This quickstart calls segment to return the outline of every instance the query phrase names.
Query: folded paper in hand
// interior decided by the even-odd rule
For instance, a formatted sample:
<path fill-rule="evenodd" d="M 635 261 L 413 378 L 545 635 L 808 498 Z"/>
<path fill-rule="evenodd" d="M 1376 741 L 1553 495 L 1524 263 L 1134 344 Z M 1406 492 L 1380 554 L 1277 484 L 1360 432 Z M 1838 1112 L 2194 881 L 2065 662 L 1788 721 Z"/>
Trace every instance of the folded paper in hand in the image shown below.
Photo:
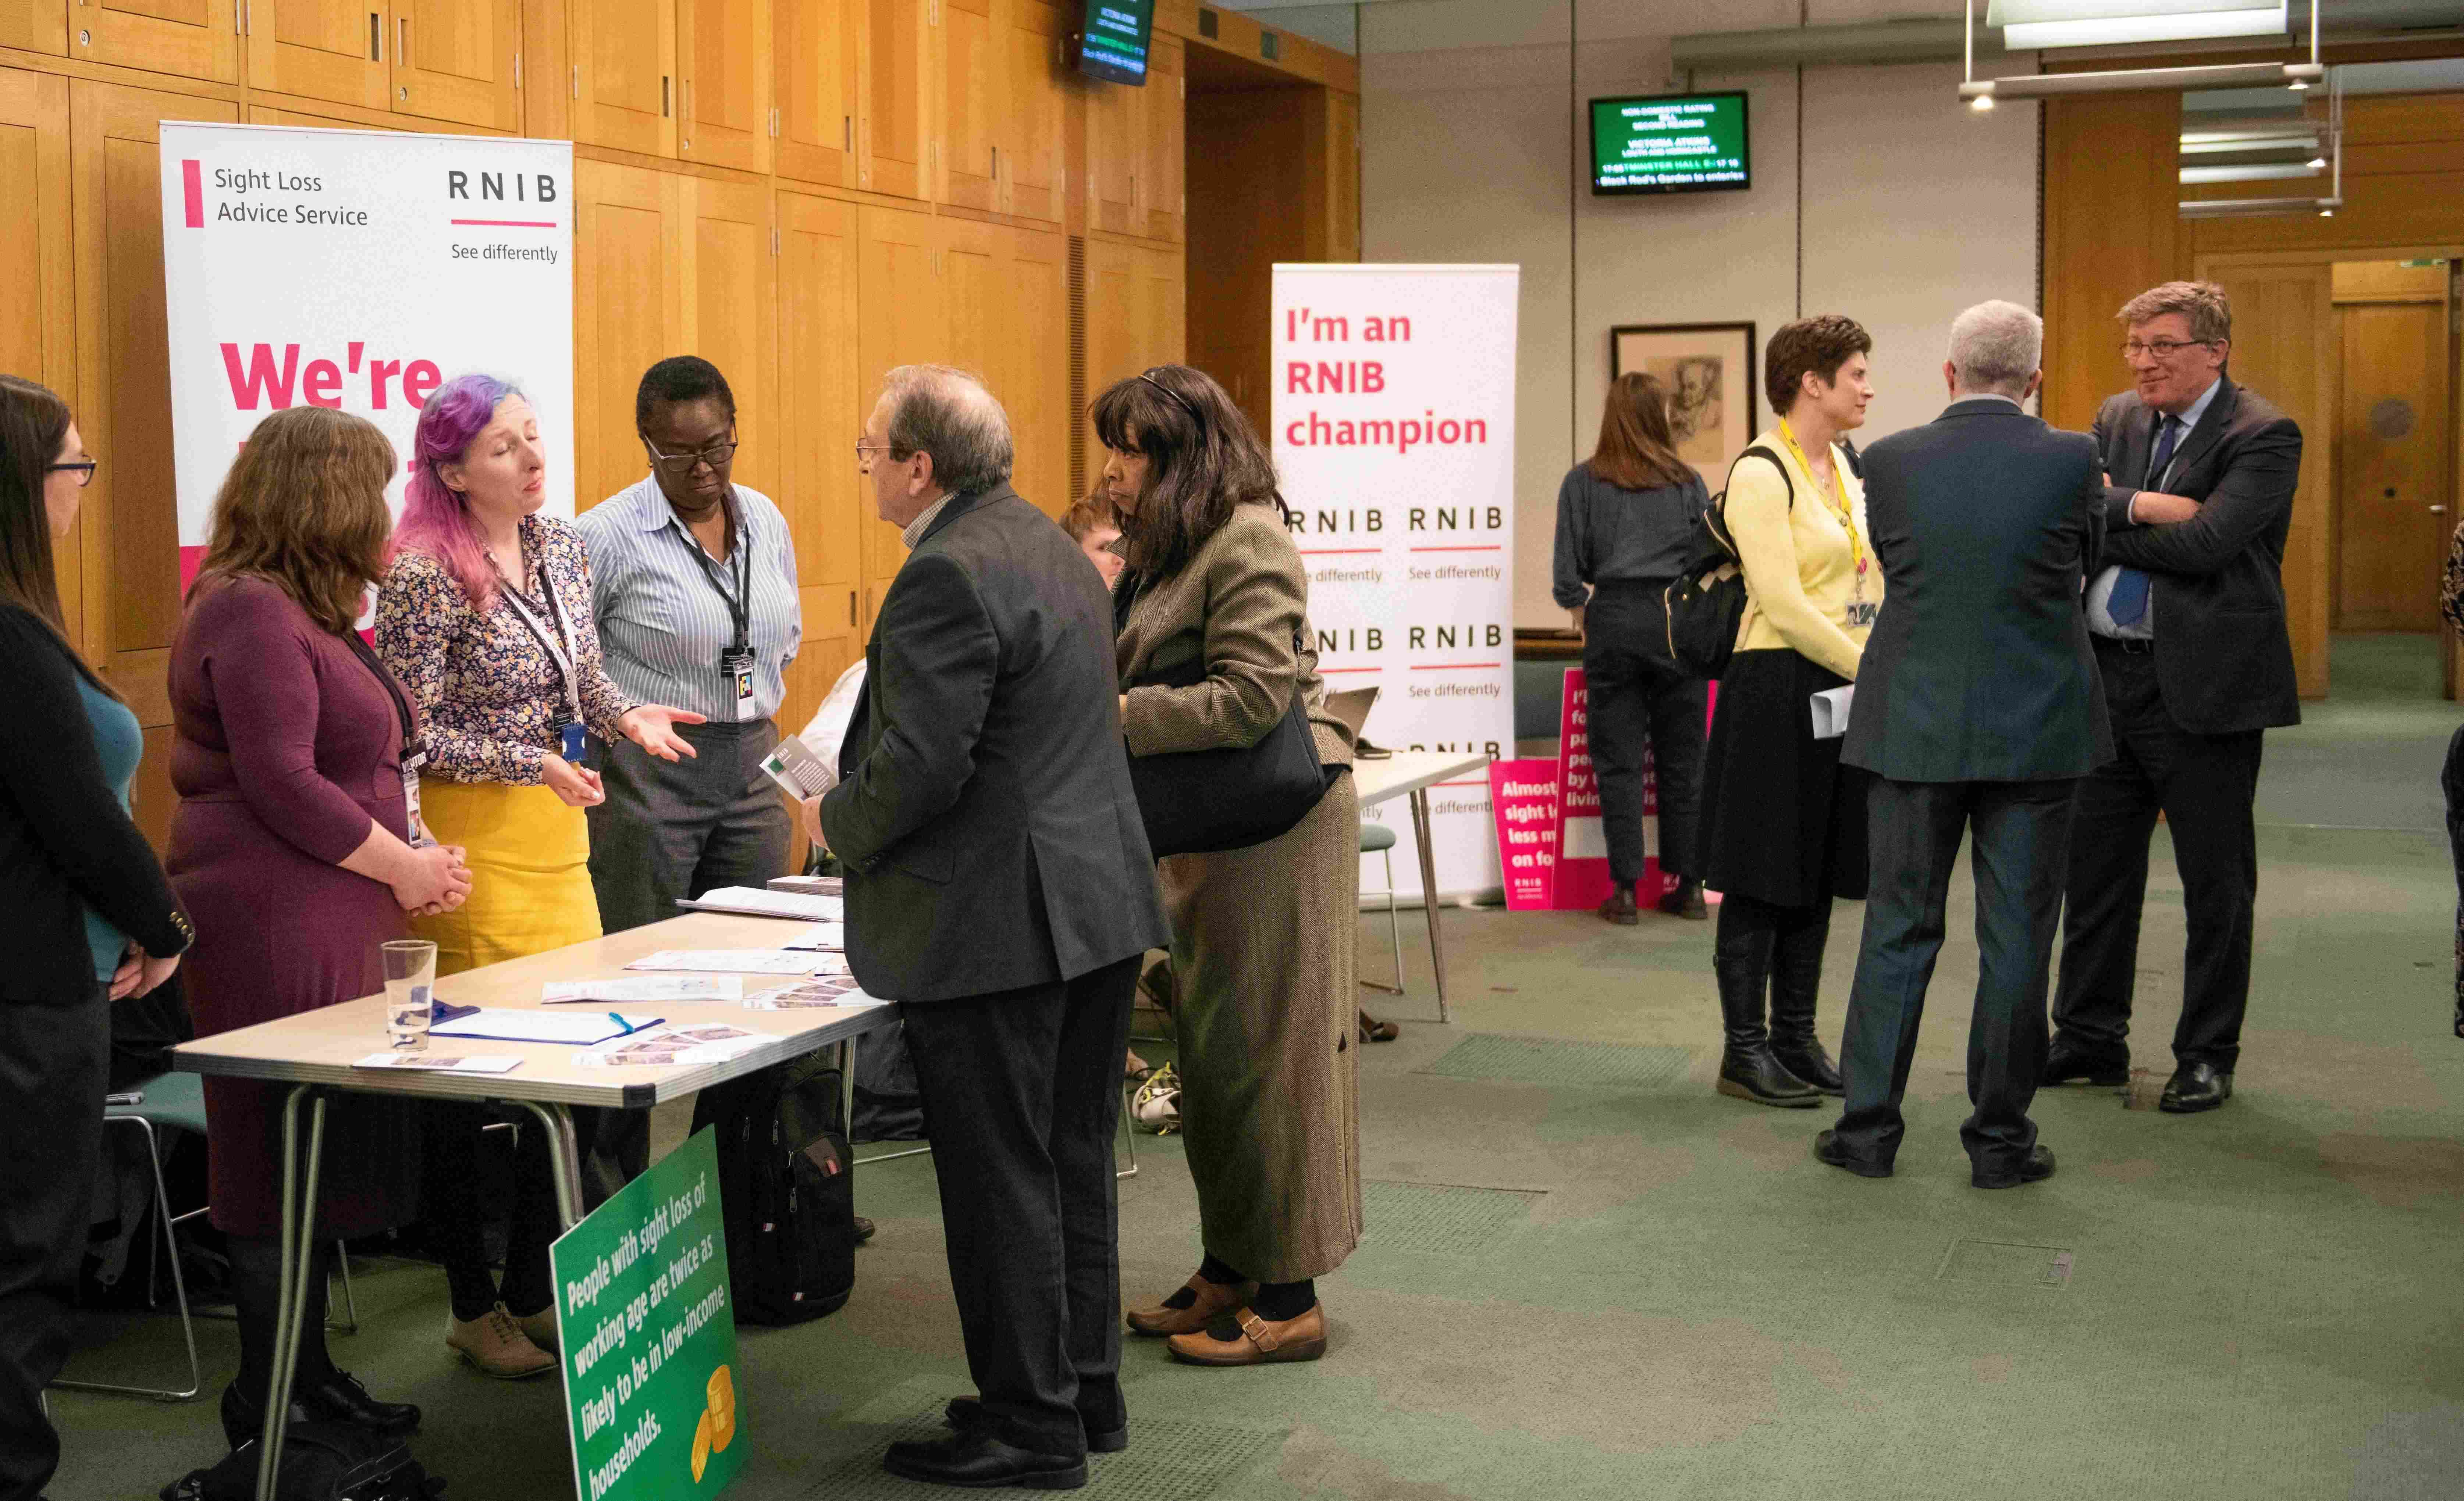
<path fill-rule="evenodd" d="M 866 681 L 867 663 L 860 659 L 840 675 L 810 722 L 799 735 L 782 738 L 761 763 L 763 771 L 799 800 L 822 796 L 837 785 L 841 750 Z"/>
<path fill-rule="evenodd" d="M 1812 734 L 1817 741 L 1843 737 L 1848 728 L 1854 687 L 1853 684 L 1813 694 L 1811 698 Z"/>

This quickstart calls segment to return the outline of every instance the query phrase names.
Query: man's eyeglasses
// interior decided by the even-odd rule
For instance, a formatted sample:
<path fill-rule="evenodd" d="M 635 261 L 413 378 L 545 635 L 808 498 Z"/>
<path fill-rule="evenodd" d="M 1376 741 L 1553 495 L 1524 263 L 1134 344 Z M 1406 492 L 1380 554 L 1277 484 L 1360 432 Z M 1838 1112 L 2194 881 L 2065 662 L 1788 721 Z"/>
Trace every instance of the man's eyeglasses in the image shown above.
<path fill-rule="evenodd" d="M 690 473 L 696 466 L 707 463 L 714 470 L 729 462 L 739 445 L 732 432 L 729 437 L 696 451 L 675 454 L 663 453 L 645 437 L 645 446 L 656 466 L 667 473 L 679 476 Z"/>
<path fill-rule="evenodd" d="M 888 444 L 874 444 L 867 442 L 860 436 L 854 444 L 854 450 L 859 463 L 868 463 L 872 454 L 891 454 L 894 457 L 896 453 L 894 446 Z"/>
<path fill-rule="evenodd" d="M 2120 349 L 2124 358 L 2133 359 L 2145 356 L 2152 356 L 2161 360 L 2168 360 L 2184 350 L 2193 347 L 2211 346 L 2220 341 L 2214 340 L 2174 340 L 2165 339 L 2146 341 L 2133 339 L 2123 344 Z"/>
<path fill-rule="evenodd" d="M 47 466 L 46 472 L 75 472 L 77 477 L 76 482 L 79 489 L 89 487 L 99 467 L 99 461 L 88 460 L 76 463 L 59 463 Z"/>

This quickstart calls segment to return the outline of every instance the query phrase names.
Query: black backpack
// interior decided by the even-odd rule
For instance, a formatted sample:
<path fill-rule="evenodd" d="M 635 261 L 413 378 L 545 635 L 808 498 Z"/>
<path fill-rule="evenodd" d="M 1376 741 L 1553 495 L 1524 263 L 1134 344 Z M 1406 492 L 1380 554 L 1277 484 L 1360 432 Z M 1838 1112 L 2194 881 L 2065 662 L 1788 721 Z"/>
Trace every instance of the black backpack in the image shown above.
<path fill-rule="evenodd" d="M 1747 598 L 1740 554 L 1725 522 L 1726 486 L 1697 520 L 1695 533 L 1679 577 L 1662 592 L 1670 659 L 1691 675 L 1716 680 L 1723 676 L 1735 648 Z M 1757 444 L 1745 449 L 1737 460 L 1758 455 L 1780 472 L 1793 510 L 1794 486 L 1777 453 Z M 1844 436 L 1837 441 L 1851 474 L 1862 479 L 1861 455 Z"/>
<path fill-rule="evenodd" d="M 738 1324 L 791 1325 L 827 1315 L 846 1304 L 853 1289 L 857 1239 L 852 1196 L 852 1161 L 842 1113 L 842 1075 L 816 1053 L 703 1091 L 697 1099 L 693 1129 L 714 1126 L 735 1318 Z"/>
<path fill-rule="evenodd" d="M 307 1421 L 287 1425 L 277 1473 L 276 1501 L 428 1501 L 443 1492 L 446 1482 L 429 1475 L 401 1440 L 345 1422 Z M 195 1470 L 160 1491 L 161 1501 L 254 1501 L 262 1441 L 253 1437 L 209 1468 Z"/>

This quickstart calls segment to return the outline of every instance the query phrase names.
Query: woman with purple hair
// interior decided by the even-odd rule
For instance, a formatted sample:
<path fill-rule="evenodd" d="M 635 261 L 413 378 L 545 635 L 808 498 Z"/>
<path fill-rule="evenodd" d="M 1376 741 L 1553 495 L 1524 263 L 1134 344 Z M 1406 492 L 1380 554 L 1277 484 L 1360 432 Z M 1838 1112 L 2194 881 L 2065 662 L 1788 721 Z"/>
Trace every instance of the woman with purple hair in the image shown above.
<path fill-rule="evenodd" d="M 469 373 L 445 383 L 426 402 L 416 427 L 407 498 L 376 611 L 376 649 L 416 701 L 427 729 L 419 813 L 429 835 L 464 849 L 474 879 L 473 899 L 458 911 L 412 921 L 416 935 L 436 942 L 440 976 L 600 937 L 584 811 L 605 797 L 585 752 L 587 735 L 628 742 L 666 761 L 695 753 L 674 728 L 701 716 L 630 699 L 603 671 L 586 550 L 571 524 L 539 512 L 547 492 L 538 416 L 520 391 L 493 376 Z M 486 1114 L 477 1106 L 431 1106 L 428 1125 L 428 1212 L 452 1289 L 449 1346 L 488 1375 L 514 1379 L 553 1369 L 554 1326 L 547 1248 L 559 1230 L 541 1133 L 523 1132 L 503 1287 L 495 1286 L 481 1244 L 474 1153 Z M 597 1127 L 596 1112 L 575 1113 L 586 1153 Z"/>

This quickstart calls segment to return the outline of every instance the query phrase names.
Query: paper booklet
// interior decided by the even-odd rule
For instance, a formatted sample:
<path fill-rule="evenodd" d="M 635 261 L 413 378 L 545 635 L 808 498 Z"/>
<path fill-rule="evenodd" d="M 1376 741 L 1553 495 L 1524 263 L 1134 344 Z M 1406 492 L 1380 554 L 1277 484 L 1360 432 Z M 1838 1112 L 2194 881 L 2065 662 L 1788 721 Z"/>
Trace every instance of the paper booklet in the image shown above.
<path fill-rule="evenodd" d="M 813 923 L 838 923 L 844 921 L 844 897 L 807 895 L 739 886 L 715 888 L 696 899 L 679 900 L 678 905 L 688 909 L 799 920 Z"/>
<path fill-rule="evenodd" d="M 521 1059 L 514 1055 L 443 1055 L 421 1053 L 380 1053 L 355 1060 L 351 1067 L 368 1069 L 385 1068 L 470 1074 L 500 1074 L 512 1072 L 519 1066 Z"/>
<path fill-rule="evenodd" d="M 759 991 L 744 998 L 745 1009 L 768 1011 L 830 1008 L 869 1008 L 889 1004 L 865 992 L 851 976 L 831 976 Z"/>
<path fill-rule="evenodd" d="M 572 1055 L 573 1065 L 586 1067 L 661 1065 L 720 1061 L 773 1040 L 765 1034 L 720 1023 L 697 1023 L 686 1025 L 666 1025 Z"/>
<path fill-rule="evenodd" d="M 542 987 L 542 1004 L 593 1003 L 733 1002 L 742 999 L 742 980 L 731 974 L 705 976 L 638 976 L 545 983 Z"/>
<path fill-rule="evenodd" d="M 1854 687 L 1853 684 L 1813 694 L 1810 705 L 1814 738 L 1820 740 L 1836 739 L 1844 736 L 1849 723 Z"/>
<path fill-rule="evenodd" d="M 760 763 L 761 770 L 778 785 L 801 801 L 820 796 L 836 785 L 837 777 L 819 756 L 799 737 L 789 735 L 780 740 Z"/>
<path fill-rule="evenodd" d="M 845 956 L 813 951 L 794 951 L 780 949 L 717 949 L 710 950 L 663 950 L 648 955 L 626 966 L 631 970 L 676 970 L 805 976 L 824 973 L 847 973 Z"/>
<path fill-rule="evenodd" d="M 450 1019 L 440 1019 L 429 1029 L 431 1036 L 590 1045 L 654 1026 L 665 1019 L 649 1014 L 617 1017 L 616 1013 L 602 1012 L 548 1012 L 531 1009 L 456 1008 Z M 437 1015 L 446 1018 L 446 1009 L 440 1005 Z"/>
<path fill-rule="evenodd" d="M 825 923 L 816 925 L 798 933 L 783 942 L 781 947 L 791 950 L 825 950 L 831 952 L 844 952 L 846 946 L 846 927 L 844 924 Z"/>

